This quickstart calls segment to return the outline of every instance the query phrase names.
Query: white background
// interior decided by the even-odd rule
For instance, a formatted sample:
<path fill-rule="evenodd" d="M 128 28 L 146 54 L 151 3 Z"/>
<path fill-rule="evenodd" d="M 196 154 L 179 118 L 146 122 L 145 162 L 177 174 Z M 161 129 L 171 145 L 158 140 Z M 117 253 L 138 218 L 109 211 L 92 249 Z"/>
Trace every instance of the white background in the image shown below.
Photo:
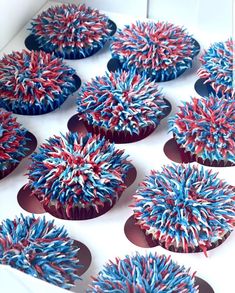
<path fill-rule="evenodd" d="M 83 242 L 90 248 L 93 258 L 91 267 L 83 277 L 83 281 L 76 287 L 76 292 L 83 292 L 89 283 L 90 275 L 95 275 L 108 259 L 113 259 L 117 256 L 122 257 L 137 250 L 144 253 L 145 249 L 138 248 L 127 240 L 123 232 L 124 223 L 132 213 L 129 207 L 131 197 L 140 182 L 151 169 L 160 169 L 162 164 L 172 163 L 164 154 L 163 149 L 164 144 L 172 135 L 167 133 L 167 119 L 164 119 L 159 127 L 152 135 L 140 142 L 118 146 L 124 148 L 131 158 L 138 171 L 138 177 L 134 184 L 128 189 L 114 208 L 106 214 L 96 219 L 84 221 L 65 221 L 56 219 L 56 225 L 65 225 L 69 232 L 71 237 Z M 204 2 L 209 4 L 210 0 L 203 1 L 163 0 L 154 10 L 155 16 L 160 19 L 164 19 L 186 26 L 203 47 L 207 47 L 209 43 L 218 40 L 224 40 L 231 35 L 231 13 L 228 8 L 232 1 L 213 1 L 214 3 L 223 2 L 224 7 L 218 6 L 210 9 L 210 5 L 202 11 L 197 4 Z M 209 252 L 208 259 L 202 253 L 196 254 L 182 254 L 172 253 L 159 247 L 147 250 L 155 251 L 169 255 L 175 260 L 187 267 L 192 267 L 192 271 L 197 271 L 197 275 L 203 278 L 212 285 L 216 293 L 234 293 L 235 233 L 233 232 L 223 245 Z M 40 143 L 53 134 L 67 131 L 66 124 L 69 118 L 76 113 L 75 97 L 70 97 L 57 111 L 41 116 L 29 117 L 17 115 L 18 119 L 30 131 L 34 133 Z M 0 220 L 8 217 L 12 218 L 20 213 L 28 214 L 17 204 L 16 194 L 20 187 L 28 181 L 24 175 L 26 171 L 28 161 L 26 158 L 14 172 L 0 182 Z M 193 68 L 178 79 L 160 84 L 166 97 L 173 105 L 172 116 L 176 111 L 177 106 L 181 100 L 188 100 L 191 95 L 195 95 L 194 84 L 197 78 L 196 73 L 200 63 L 195 62 Z M 11 275 L 12 270 L 0 267 L 0 278 L 1 288 L 9 288 L 3 292 L 15 293 L 21 285 L 23 292 L 32 292 L 36 293 L 47 292 L 63 292 L 57 288 L 14 271 L 14 283 Z M 82 60 L 67 62 L 76 69 L 83 82 L 97 75 L 103 74 L 106 69 L 106 64 L 110 57 L 108 45 L 103 50 L 92 57 Z M 28 33 L 25 26 L 0 54 L 6 53 L 24 48 L 24 40 Z M 234 185 L 234 168 L 213 168 L 218 172 L 220 177 L 226 179 L 229 183 Z M 112 13 L 106 13 L 121 27 L 127 23 L 133 22 L 135 18 Z M 1 11 L 2 16 L 5 20 L 5 25 L 13 22 Z M 21 5 L 15 9 L 21 16 L 25 12 Z M 191 1 L 196 6 L 190 7 L 186 4 Z M 178 7 L 175 2 L 183 4 Z M 9 3 L 19 1 L 8 0 Z M 216 16 L 209 11 L 216 12 Z M 53 218 L 47 214 L 48 219 Z M 202 17 L 199 22 L 198 16 Z M 222 18 L 222 22 L 217 21 Z M 3 269 L 5 274 L 1 273 Z"/>
<path fill-rule="evenodd" d="M 147 15 L 147 0 L 96 0 L 65 0 L 61 2 L 68 3 L 84 3 L 89 6 L 108 11 L 126 14 L 131 15 L 137 17 L 146 17 Z M 53 0 L 53 2 L 60 2 L 62 1 Z"/>
<path fill-rule="evenodd" d="M 19 29 L 23 27 L 34 14 L 45 4 L 47 0 L 0 0 L 0 50 L 2 49 L 19 30 Z"/>

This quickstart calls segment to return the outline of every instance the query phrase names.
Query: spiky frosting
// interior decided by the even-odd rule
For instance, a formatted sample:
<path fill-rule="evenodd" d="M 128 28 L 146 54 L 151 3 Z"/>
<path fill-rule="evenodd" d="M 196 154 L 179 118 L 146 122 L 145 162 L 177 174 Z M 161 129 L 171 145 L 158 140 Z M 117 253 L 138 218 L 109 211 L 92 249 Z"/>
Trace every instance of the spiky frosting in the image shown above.
<path fill-rule="evenodd" d="M 85 5 L 63 4 L 52 7 L 38 15 L 31 23 L 31 31 L 35 36 L 41 48 L 42 48 L 50 52 L 54 52 L 61 57 L 69 57 L 71 53 L 75 57 L 87 57 L 92 53 L 94 49 L 101 48 L 110 36 L 111 31 L 109 28 L 109 20 L 105 15 L 100 13 L 98 10 L 87 7 Z"/>
<path fill-rule="evenodd" d="M 76 87 L 74 78 L 75 70 L 64 64 L 61 59 L 42 51 L 37 52 L 33 51 L 31 52 L 24 50 L 20 52 L 16 51 L 4 56 L 0 61 L 0 91 L 1 89 L 0 105 L 8 110 L 22 114 L 39 114 L 51 111 L 60 106 L 71 93 L 75 91 Z"/>
<path fill-rule="evenodd" d="M 194 249 L 199 248 L 206 252 L 217 241 L 224 238 L 225 234 L 231 232 L 235 224 L 235 193 L 234 188 L 218 178 L 216 173 L 211 170 L 206 170 L 202 167 L 186 165 L 176 165 L 163 166 L 161 171 L 152 171 L 150 175 L 141 183 L 139 188 L 134 196 L 134 202 L 133 206 L 134 212 L 134 216 L 138 225 L 155 239 L 164 244 L 167 249 L 172 245 L 176 250 L 180 248 L 185 252 L 188 252 L 189 248 Z"/>
<path fill-rule="evenodd" d="M 130 293 L 134 292 L 138 293 L 145 292 L 156 292 L 160 293 L 169 292 L 194 293 L 198 292 L 198 288 L 195 284 L 195 279 L 194 274 L 190 275 L 190 269 L 185 269 L 185 267 L 181 266 L 174 262 L 168 257 L 164 255 L 159 255 L 150 253 L 144 256 L 137 253 L 132 256 L 127 255 L 124 259 L 116 258 L 115 262 L 111 261 L 103 267 L 103 270 L 99 272 L 98 276 L 94 278 L 92 284 L 90 285 L 91 289 L 88 289 L 87 292 L 94 293 L 116 292 L 123 293 Z"/>
<path fill-rule="evenodd" d="M 231 39 L 226 40 L 228 41 L 222 42 L 217 42 L 211 45 L 209 49 L 202 55 L 200 59 L 202 63 L 201 67 L 198 71 L 198 76 L 203 79 L 206 84 L 210 84 L 216 93 L 221 95 L 221 96 L 229 98 L 235 100 L 235 90 L 234 92 L 235 85 L 233 80 L 233 76 L 235 73 L 234 62 L 235 42 Z"/>
<path fill-rule="evenodd" d="M 13 164 L 17 164 L 25 155 L 27 150 L 27 138 L 25 137 L 26 133 L 26 129 L 23 128 L 20 123 L 18 123 L 11 113 L 4 110 L 0 108 L 0 171 L 4 171 Z"/>
<path fill-rule="evenodd" d="M 132 134 L 139 134 L 140 129 L 150 126 L 157 126 L 164 115 L 164 110 L 168 107 L 156 83 L 147 79 L 145 75 L 136 74 L 134 70 L 128 71 L 121 70 L 113 73 L 107 73 L 104 76 L 95 78 L 83 85 L 77 100 L 78 110 L 78 116 L 85 120 L 91 125 L 97 126 L 106 129 L 111 129 L 117 131 L 126 131 Z"/>
<path fill-rule="evenodd" d="M 64 227 L 58 228 L 54 226 L 54 221 L 46 221 L 45 217 L 36 219 L 34 216 L 29 216 L 25 217 L 22 215 L 13 220 L 7 219 L 2 222 L 0 228 L 0 264 L 10 265 L 10 266 L 26 273 L 30 275 L 66 289 L 71 288 L 74 284 L 75 280 L 79 278 L 76 273 L 77 269 L 81 266 L 77 257 L 78 249 L 73 246 L 73 240 L 68 237 L 68 234 Z"/>
<path fill-rule="evenodd" d="M 137 68 L 139 72 L 145 71 L 147 75 L 159 81 L 169 80 L 177 77 L 181 73 L 192 66 L 192 58 L 198 53 L 199 49 L 195 44 L 191 36 L 186 33 L 185 29 L 179 27 L 169 23 L 163 22 L 137 22 L 136 24 L 126 25 L 123 30 L 119 29 L 113 38 L 113 41 L 111 47 L 112 56 L 119 59 L 123 64 L 123 68 L 127 69 L 131 67 Z"/>
<path fill-rule="evenodd" d="M 235 101 L 231 100 L 225 100 L 211 94 L 209 97 L 200 98 L 192 98 L 190 102 L 184 102 L 182 106 L 179 107 L 178 113 L 169 120 L 170 130 L 173 134 L 178 144 L 191 153 L 204 160 L 209 160 L 210 162 L 217 161 L 231 162 L 235 164 Z"/>
<path fill-rule="evenodd" d="M 126 160 L 127 156 L 124 156 L 124 151 L 116 150 L 113 144 L 98 136 L 91 136 L 91 134 L 79 137 L 77 133 L 67 133 L 66 136 L 55 136 L 47 140 L 39 149 L 38 153 L 33 154 L 31 159 L 32 161 L 28 172 L 29 182 L 34 194 L 46 204 L 55 202 L 57 207 L 67 205 L 67 210 L 76 206 L 88 208 L 92 206 L 98 211 L 99 206 L 103 206 L 105 202 L 110 202 L 110 205 L 126 187 L 124 181 L 127 175 L 127 171 L 130 167 L 130 163 Z"/>

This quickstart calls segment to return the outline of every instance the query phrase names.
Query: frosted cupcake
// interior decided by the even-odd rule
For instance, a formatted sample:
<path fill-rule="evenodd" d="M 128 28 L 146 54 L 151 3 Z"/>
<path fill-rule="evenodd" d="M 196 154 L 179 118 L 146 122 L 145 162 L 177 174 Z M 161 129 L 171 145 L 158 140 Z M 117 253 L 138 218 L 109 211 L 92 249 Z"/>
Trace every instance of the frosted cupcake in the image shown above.
<path fill-rule="evenodd" d="M 92 55 L 101 49 L 115 31 L 115 25 L 110 21 L 108 17 L 96 10 L 84 5 L 65 4 L 52 7 L 38 15 L 31 23 L 31 31 L 40 49 L 50 53 L 54 52 L 56 56 L 68 59 L 78 59 L 87 57 Z"/>
<path fill-rule="evenodd" d="M 16 51 L 4 56 L 0 61 L 0 89 L 1 93 L 0 100 L 0 106 L 8 110 L 18 114 L 29 115 L 35 115 L 47 113 L 52 111 L 59 107 L 68 97 L 72 93 L 77 90 L 77 82 L 75 78 L 75 70 L 63 63 L 62 60 L 50 54 L 40 51 L 39 52 L 33 51 L 31 52 L 24 50 L 20 52 Z"/>
<path fill-rule="evenodd" d="M 164 97 L 156 82 L 151 80 L 144 74 L 140 75 L 133 70 L 128 71 L 120 70 L 103 76 L 94 78 L 89 82 L 85 83 L 78 95 L 77 102 L 78 110 L 78 116 L 85 124 L 88 130 L 94 133 L 103 135 L 111 141 L 122 143 L 137 141 L 149 135 L 156 129 L 160 122 L 171 110 L 171 105 Z"/>
<path fill-rule="evenodd" d="M 234 65 L 234 60 L 235 44 L 232 39 L 228 39 L 227 41 L 223 42 L 217 42 L 211 45 L 208 50 L 204 52 L 200 59 L 201 63 L 202 63 L 201 67 L 198 71 L 198 75 L 208 87 L 209 91 L 214 93 L 223 98 L 231 99 L 235 100 L 235 92 L 234 90 L 235 86 L 233 82 L 233 76 L 235 72 Z"/>
<path fill-rule="evenodd" d="M 220 97 L 211 94 L 209 97 L 196 98 L 192 98 L 190 102 L 184 102 L 175 116 L 171 117 L 169 123 L 171 131 L 177 143 L 181 149 L 182 155 L 189 155 L 193 161 L 195 160 L 202 164 L 214 166 L 231 166 L 235 164 L 235 101 L 233 100 L 220 99 Z"/>
<path fill-rule="evenodd" d="M 166 22 L 139 22 L 139 21 L 134 24 L 126 25 L 123 30 L 119 29 L 113 38 L 111 49 L 112 57 L 118 59 L 121 63 L 123 69 L 129 69 L 134 67 L 139 73 L 144 72 L 152 79 L 158 81 L 167 81 L 175 78 L 181 75 L 186 70 L 192 67 L 193 58 L 199 53 L 200 47 L 198 43 L 182 28 Z"/>
<path fill-rule="evenodd" d="M 224 181 L 218 178 L 216 173 L 206 170 L 202 167 L 186 165 L 169 165 L 164 167 L 159 171 L 152 171 L 148 177 L 141 183 L 139 189 L 135 192 L 133 207 L 136 224 L 149 236 L 158 244 L 169 250 L 177 252 L 196 252 L 203 251 L 207 256 L 207 250 L 214 248 L 223 242 L 232 231 L 235 225 L 235 189 Z"/>
<path fill-rule="evenodd" d="M 195 293 L 199 292 L 198 287 L 195 283 L 195 273 L 191 274 L 189 269 L 185 269 L 185 267 L 179 265 L 171 260 L 170 257 L 150 253 L 144 256 L 137 253 L 132 256 L 127 255 L 124 259 L 117 258 L 113 261 L 108 262 L 99 273 L 97 277 L 93 277 L 93 280 L 87 292 L 91 293 L 116 292 L 124 293 L 141 292 L 168 292 Z"/>
<path fill-rule="evenodd" d="M 89 134 L 85 136 L 79 136 L 74 133 L 67 133 L 66 135 L 56 136 L 49 138 L 46 143 L 42 144 L 38 152 L 32 155 L 28 173 L 29 181 L 28 185 L 32 191 L 32 196 L 36 196 L 42 204 L 45 210 L 59 218 L 75 220 L 79 220 L 93 218 L 102 214 L 112 207 L 126 187 L 125 180 L 127 176 L 127 171 L 132 167 L 123 151 L 114 148 L 114 144 L 110 143 L 103 138 Z"/>

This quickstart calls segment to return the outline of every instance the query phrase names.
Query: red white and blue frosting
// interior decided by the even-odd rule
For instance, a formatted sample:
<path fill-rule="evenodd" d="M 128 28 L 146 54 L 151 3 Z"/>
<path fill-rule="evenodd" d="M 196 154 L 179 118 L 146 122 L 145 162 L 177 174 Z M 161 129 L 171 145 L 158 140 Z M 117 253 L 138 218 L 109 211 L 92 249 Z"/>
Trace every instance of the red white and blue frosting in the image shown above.
<path fill-rule="evenodd" d="M 48 53 L 41 51 L 38 52 L 34 51 L 31 52 L 24 50 L 20 52 L 16 51 L 4 56 L 0 61 L 0 89 L 1 93 L 0 100 L 0 105 L 8 110 L 10 110 L 19 114 L 40 114 L 51 111 L 60 106 L 70 94 L 76 90 L 76 87 L 74 78 L 75 70 L 64 64 L 62 60 Z"/>
<path fill-rule="evenodd" d="M 127 157 L 122 150 L 115 149 L 114 145 L 99 136 L 88 134 L 85 136 L 78 136 L 78 134 L 69 132 L 65 135 L 51 137 L 47 141 L 39 147 L 39 151 L 31 156 L 31 163 L 28 170 L 29 184 L 34 195 L 41 200 L 44 205 L 53 204 L 58 208 L 64 205 L 69 215 L 69 210 L 74 207 L 88 208 L 93 206 L 98 212 L 100 207 L 107 203 L 112 204 L 118 197 L 126 187 L 124 181 L 127 175 L 127 171 L 132 167 L 126 159 Z"/>
<path fill-rule="evenodd" d="M 191 36 L 187 34 L 185 29 L 166 22 L 141 22 L 139 21 L 130 25 L 126 25 L 123 30 L 119 29 L 113 38 L 113 41 L 111 47 L 112 56 L 120 60 L 124 69 L 128 69 L 132 67 L 136 68 L 140 72 L 146 72 L 149 77 L 158 81 L 163 81 L 175 78 L 181 73 L 192 66 L 192 61 L 195 55 L 199 52 L 199 48 L 195 43 Z"/>
<path fill-rule="evenodd" d="M 138 225 L 150 235 L 167 249 L 172 246 L 176 250 L 180 249 L 186 252 L 199 248 L 206 254 L 207 249 L 212 248 L 215 242 L 222 239 L 225 235 L 233 230 L 235 223 L 235 191 L 233 187 L 217 177 L 218 174 L 201 167 L 180 164 L 178 165 L 173 164 L 162 167 L 162 170 L 156 171 L 151 171 L 150 175 L 141 183 L 139 189 L 135 192 L 133 205 L 134 215 Z"/>
<path fill-rule="evenodd" d="M 17 122 L 15 117 L 11 113 L 4 110 L 0 108 L 0 171 L 4 171 L 13 164 L 17 164 L 25 155 L 28 149 L 27 146 L 28 139 L 26 137 L 26 129 L 23 128 L 21 124 Z"/>
<path fill-rule="evenodd" d="M 118 258 L 114 261 L 107 263 L 99 273 L 97 277 L 92 277 L 93 280 L 87 292 L 92 293 L 110 292 L 127 293 L 143 293 L 150 292 L 167 293 L 165 292 L 195 293 L 199 292 L 198 287 L 195 283 L 195 273 L 191 274 L 189 269 L 179 265 L 170 259 L 172 258 L 162 255 L 158 255 L 155 253 L 151 253 L 144 255 L 137 253 L 132 256 L 128 255 L 122 259 Z"/>
<path fill-rule="evenodd" d="M 32 276 L 43 280 L 66 289 L 70 289 L 78 278 L 77 273 L 77 269 L 81 267 L 79 260 L 77 256 L 78 250 L 73 244 L 74 241 L 69 237 L 67 231 L 62 227 L 57 228 L 54 224 L 54 221 L 46 221 L 45 217 L 41 218 L 36 218 L 33 216 L 24 216 L 22 215 L 12 220 L 8 219 L 2 221 L 0 228 L 0 264 L 8 265 Z"/>
<path fill-rule="evenodd" d="M 170 128 L 178 144 L 193 155 L 195 155 L 203 160 L 209 160 L 210 162 L 217 161 L 221 161 L 235 163 L 235 101 L 231 100 L 221 99 L 217 96 L 210 94 L 209 97 L 196 98 L 192 98 L 190 102 L 184 102 L 175 116 L 171 117 L 169 122 Z"/>
<path fill-rule="evenodd" d="M 41 48 L 49 52 L 55 52 L 58 56 L 66 58 L 70 56 L 77 57 L 88 57 L 92 52 L 98 48 L 102 48 L 106 41 L 109 39 L 111 31 L 109 27 L 109 18 L 97 10 L 84 5 L 66 4 L 51 7 L 37 16 L 31 23 L 31 32 L 36 38 Z"/>
<path fill-rule="evenodd" d="M 100 77 L 94 77 L 91 81 L 84 84 L 79 92 L 77 100 L 78 112 L 79 117 L 87 122 L 88 124 L 109 130 L 118 131 L 124 131 L 130 134 L 139 134 L 140 130 L 149 126 L 158 126 L 161 119 L 165 116 L 164 111 L 168 106 L 156 82 L 150 80 L 143 73 L 142 75 L 138 74 L 133 70 L 128 71 L 120 70 L 118 71 L 112 72 Z"/>
<path fill-rule="evenodd" d="M 235 44 L 232 39 L 228 39 L 227 41 L 223 42 L 217 42 L 211 45 L 208 50 L 204 52 L 200 59 L 202 63 L 201 67 L 198 71 L 198 76 L 203 79 L 205 83 L 210 85 L 216 93 L 224 98 L 227 98 L 235 100 L 235 86 L 234 79 L 235 69 L 234 60 Z"/>

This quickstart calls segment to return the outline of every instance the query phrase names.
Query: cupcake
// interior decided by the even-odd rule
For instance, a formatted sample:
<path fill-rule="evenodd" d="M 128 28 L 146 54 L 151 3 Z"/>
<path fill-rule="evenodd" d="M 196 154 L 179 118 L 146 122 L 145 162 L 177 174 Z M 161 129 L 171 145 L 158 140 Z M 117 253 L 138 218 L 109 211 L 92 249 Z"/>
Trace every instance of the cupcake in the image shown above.
<path fill-rule="evenodd" d="M 192 98 L 190 102 L 184 102 L 175 116 L 171 117 L 169 123 L 171 131 L 177 143 L 180 147 L 182 152 L 182 156 L 189 155 L 194 160 L 206 165 L 221 166 L 230 166 L 235 164 L 235 101 L 222 99 L 210 93 L 209 97 L 196 98 Z"/>
<path fill-rule="evenodd" d="M 72 239 L 68 237 L 68 233 L 63 227 L 59 228 L 55 227 L 54 221 L 46 221 L 45 217 L 40 219 L 33 216 L 29 216 L 25 217 L 22 215 L 13 220 L 7 219 L 2 222 L 0 228 L 0 264 L 8 265 L 32 276 L 48 282 L 66 289 L 70 289 L 78 278 L 76 271 L 81 266 L 77 257 L 78 249 L 74 247 Z"/>
<path fill-rule="evenodd" d="M 114 37 L 111 46 L 112 57 L 117 59 L 121 62 L 123 69 L 136 68 L 138 73 L 145 72 L 147 76 L 156 81 L 167 81 L 175 78 L 182 74 L 187 69 L 191 68 L 193 59 L 199 52 L 200 48 L 199 44 L 182 28 L 166 22 L 137 22 L 136 24 L 126 25 L 123 30 L 119 29 Z"/>
<path fill-rule="evenodd" d="M 127 255 L 124 259 L 117 258 L 114 262 L 111 261 L 103 267 L 103 269 L 99 272 L 98 276 L 94 278 L 87 292 L 92 293 L 119 292 L 119 293 L 146 292 L 167 292 L 194 293 L 199 292 L 198 287 L 195 283 L 195 273 L 191 274 L 189 269 L 185 269 L 185 267 L 181 266 L 174 262 L 168 257 L 164 255 L 158 255 L 155 253 L 151 253 L 144 256 L 137 253 L 132 256 Z"/>
<path fill-rule="evenodd" d="M 94 218 L 102 214 L 112 207 L 126 187 L 125 180 L 127 176 L 127 171 L 132 167 L 123 151 L 114 149 L 114 144 L 111 144 L 103 138 L 89 134 L 80 137 L 75 133 L 67 133 L 66 135 L 56 136 L 48 139 L 46 143 L 42 144 L 38 152 L 32 155 L 28 173 L 29 181 L 28 185 L 32 191 L 32 196 L 36 196 L 42 204 L 46 211 L 59 218 L 74 220 Z"/>
<path fill-rule="evenodd" d="M 39 52 L 33 51 L 31 52 L 24 50 L 20 52 L 16 51 L 4 56 L 0 61 L 0 89 L 1 93 L 0 100 L 0 106 L 8 110 L 18 114 L 31 115 L 43 114 L 54 110 L 62 104 L 67 98 L 71 94 L 77 89 L 75 77 L 74 79 L 75 70 L 64 64 L 62 60 L 50 54 L 40 51 Z"/>
<path fill-rule="evenodd" d="M 152 171 L 150 175 L 141 183 L 139 189 L 135 192 L 133 207 L 135 220 L 137 225 L 158 244 L 169 250 L 177 252 L 194 252 L 203 251 L 207 256 L 207 250 L 214 248 L 223 242 L 228 236 L 233 229 L 235 222 L 235 192 L 234 188 L 218 178 L 216 173 L 211 170 L 206 170 L 202 167 L 179 164 L 164 166 L 161 171 Z"/>
<path fill-rule="evenodd" d="M 215 93 L 221 97 L 235 100 L 235 90 L 234 92 L 235 85 L 233 84 L 234 64 L 234 58 L 235 44 L 232 39 L 229 39 L 225 42 L 217 42 L 211 45 L 209 49 L 202 55 L 200 59 L 202 64 L 200 69 L 198 70 L 198 74 L 199 78 L 203 80 L 208 87 L 209 91 Z"/>
<path fill-rule="evenodd" d="M 110 22 L 109 18 L 95 9 L 83 5 L 67 4 L 69 5 L 64 4 L 52 7 L 38 15 L 31 23 L 31 32 L 35 38 L 35 39 L 38 44 L 39 48 L 47 52 L 53 52 L 60 57 L 70 59 L 78 59 L 87 57 L 95 53 L 104 46 L 104 45 L 108 40 L 113 32 L 113 23 Z"/>
<path fill-rule="evenodd" d="M 127 71 L 122 70 L 109 73 L 101 77 L 97 77 L 84 84 L 79 94 L 77 101 L 78 110 L 78 117 L 83 120 L 88 130 L 94 133 L 103 135 L 111 141 L 125 143 L 139 140 L 150 134 L 159 124 L 161 119 L 165 117 L 170 112 L 171 108 L 168 101 L 165 100 L 156 82 L 147 78 L 145 74 L 140 75 L 133 70 Z"/>
<path fill-rule="evenodd" d="M 16 118 L 13 117 L 12 114 L 0 108 L 0 178 L 4 177 L 8 174 L 16 167 L 23 157 L 25 157 L 28 150 L 27 146 L 28 140 L 26 136 L 27 131 L 23 128 L 21 124 L 16 121 Z"/>

